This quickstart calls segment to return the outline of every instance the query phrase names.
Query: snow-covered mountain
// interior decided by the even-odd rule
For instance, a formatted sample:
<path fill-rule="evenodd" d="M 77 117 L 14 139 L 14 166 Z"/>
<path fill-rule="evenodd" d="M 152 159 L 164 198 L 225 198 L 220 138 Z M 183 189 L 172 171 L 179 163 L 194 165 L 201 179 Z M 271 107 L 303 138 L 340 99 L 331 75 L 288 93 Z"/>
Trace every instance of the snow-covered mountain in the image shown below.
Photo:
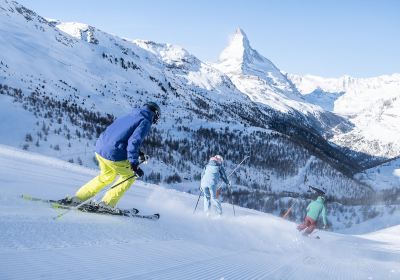
<path fill-rule="evenodd" d="M 301 236 L 295 229 L 296 224 L 271 215 L 237 206 L 235 218 L 230 204 L 222 203 L 224 215 L 218 218 L 207 217 L 199 210 L 193 216 L 193 207 L 196 202 L 196 196 L 138 181 L 124 196 L 119 204 L 123 208 L 136 207 L 143 213 L 160 212 L 161 218 L 157 221 L 152 221 L 122 217 L 99 215 L 72 211 L 58 220 L 52 219 L 59 213 L 42 202 L 26 201 L 20 198 L 21 194 L 53 199 L 73 193 L 77 187 L 95 175 L 96 171 L 56 159 L 0 145 L 0 180 L 2 184 L 0 196 L 0 279 L 24 279 L 194 279 L 303 279 L 306 274 L 308 279 L 365 279 L 398 279 L 400 275 L 399 264 L 399 226 L 388 228 L 375 232 L 371 232 L 378 224 L 364 226 L 364 235 L 341 234 L 322 231 L 316 232 L 320 240 Z"/>
<path fill-rule="evenodd" d="M 230 77 L 239 90 L 247 94 L 253 101 L 263 103 L 269 105 L 273 108 L 287 113 L 293 106 L 286 104 L 291 102 L 294 104 L 300 101 L 301 96 L 293 84 L 281 72 L 271 61 L 264 57 L 251 47 L 247 35 L 239 27 L 231 38 L 228 46 L 224 49 L 220 55 L 218 63 L 213 65 L 218 69 Z"/>
<path fill-rule="evenodd" d="M 231 170 L 247 154 L 251 158 L 232 177 L 235 187 L 234 199 L 237 204 L 277 214 L 290 203 L 288 192 L 300 195 L 306 191 L 309 184 L 326 189 L 329 196 L 340 202 L 358 204 L 374 193 L 368 185 L 351 177 L 363 167 L 336 146 L 329 143 L 324 137 L 349 131 L 352 125 L 342 117 L 306 102 L 291 82 L 278 68 L 252 48 L 243 31 L 238 30 L 216 66 L 206 63 L 179 46 L 143 40 L 127 40 L 108 34 L 89 25 L 77 23 L 64 23 L 54 20 L 47 20 L 15 2 L 0 0 L 0 115 L 3 121 L 0 127 L 1 143 L 15 146 L 53 156 L 72 162 L 94 167 L 93 154 L 94 142 L 101 131 L 116 117 L 150 100 L 159 102 L 163 112 L 160 124 L 152 130 L 144 146 L 146 152 L 152 156 L 149 166 L 145 167 L 145 180 L 186 191 L 197 192 L 201 169 L 211 154 L 222 153 L 226 159 L 227 170 Z M 303 215 L 299 207 L 296 218 Z M 348 224 L 343 219 L 339 227 Z"/>
<path fill-rule="evenodd" d="M 335 104 L 334 111 L 346 115 L 352 115 L 360 112 L 364 110 L 366 106 L 373 103 L 382 98 L 392 98 L 398 96 L 400 85 L 400 74 L 384 75 L 376 77 L 366 78 L 355 78 L 347 75 L 337 78 L 326 78 L 310 75 L 303 75 L 288 74 L 288 78 L 293 82 L 301 93 L 305 98 L 314 91 L 319 89 L 327 93 L 346 93 Z"/>
<path fill-rule="evenodd" d="M 102 32 L 91 25 L 73 22 L 62 22 L 58 20 L 51 19 L 47 19 L 48 22 L 53 26 L 55 26 L 62 31 L 78 39 L 86 41 L 93 44 L 99 44 L 97 37 L 98 33 L 95 37 L 95 33 L 96 33 Z"/>
<path fill-rule="evenodd" d="M 349 148 L 349 154 L 352 151 L 358 151 L 367 154 L 388 159 L 399 155 L 400 147 L 400 122 L 398 121 L 400 117 L 400 74 L 394 74 L 370 78 L 354 78 L 349 76 L 345 76 L 338 78 L 325 78 L 309 75 L 302 76 L 298 75 L 290 75 L 288 76 L 301 92 L 306 100 L 347 118 L 354 126 L 351 130 L 341 133 L 339 130 L 330 140 L 338 145 Z"/>
<path fill-rule="evenodd" d="M 295 86 L 288 77 L 279 70 L 274 64 L 251 47 L 248 37 L 239 27 L 231 38 L 228 46 L 224 49 L 220 55 L 218 63 L 213 65 L 218 69 L 227 74 L 238 89 L 247 95 L 255 102 L 266 106 L 274 110 L 295 116 L 295 118 L 300 119 L 302 123 L 306 123 L 323 135 L 333 135 L 336 130 L 346 131 L 350 129 L 350 125 L 346 120 L 323 109 L 319 106 L 306 102 Z"/>
<path fill-rule="evenodd" d="M 223 72 L 227 74 L 231 77 L 238 76 L 257 77 L 265 82 L 265 86 L 268 86 L 268 93 L 274 93 L 278 92 L 284 96 L 292 97 L 301 97 L 297 90 L 293 85 L 270 60 L 264 57 L 251 47 L 247 35 L 239 27 L 231 38 L 229 44 L 222 52 L 219 57 L 219 62 L 215 66 Z"/>

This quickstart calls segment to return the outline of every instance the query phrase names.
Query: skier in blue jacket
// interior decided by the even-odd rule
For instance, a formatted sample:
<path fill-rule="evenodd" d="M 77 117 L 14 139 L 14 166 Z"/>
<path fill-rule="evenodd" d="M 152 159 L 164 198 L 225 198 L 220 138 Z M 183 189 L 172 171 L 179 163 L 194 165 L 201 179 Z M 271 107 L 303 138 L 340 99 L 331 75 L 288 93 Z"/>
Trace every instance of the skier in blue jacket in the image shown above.
<path fill-rule="evenodd" d="M 100 174 L 84 185 L 77 191 L 74 197 L 68 197 L 59 201 L 62 204 L 76 205 L 94 196 L 106 186 L 114 181 L 117 176 L 120 176 L 114 185 L 124 182 L 114 188 L 112 188 L 106 192 L 99 206 L 108 209 L 114 208 L 122 196 L 130 187 L 137 177 L 141 177 L 145 174 L 139 166 L 139 157 L 145 156 L 140 150 L 143 140 L 149 132 L 152 124 L 156 124 L 159 120 L 161 111 L 158 105 L 153 102 L 148 102 L 141 108 L 133 110 L 132 112 L 117 119 L 110 125 L 106 129 L 99 137 L 96 144 L 95 155 L 99 163 Z"/>
<path fill-rule="evenodd" d="M 201 189 L 204 194 L 204 210 L 208 215 L 212 204 L 214 205 L 216 213 L 220 215 L 222 214 L 222 209 L 221 204 L 219 200 L 220 184 L 219 186 L 220 179 L 228 185 L 230 185 L 228 180 L 224 169 L 222 165 L 223 159 L 221 155 L 216 155 L 211 157 L 208 163 L 204 169 L 202 173 L 201 184 Z"/>

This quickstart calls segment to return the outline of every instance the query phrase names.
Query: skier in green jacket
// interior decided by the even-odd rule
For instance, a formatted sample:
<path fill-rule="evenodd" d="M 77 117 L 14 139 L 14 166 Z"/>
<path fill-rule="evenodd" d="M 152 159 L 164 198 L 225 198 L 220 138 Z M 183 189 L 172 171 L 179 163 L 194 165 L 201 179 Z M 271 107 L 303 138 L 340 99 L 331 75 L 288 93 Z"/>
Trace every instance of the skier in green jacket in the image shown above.
<path fill-rule="evenodd" d="M 311 234 L 312 232 L 315 228 L 317 224 L 317 221 L 320 215 L 322 215 L 324 227 L 324 230 L 327 226 L 327 220 L 326 211 L 325 200 L 325 196 L 320 195 L 316 200 L 310 203 L 307 207 L 307 214 L 305 218 L 303 223 L 297 226 L 297 230 L 301 231 L 305 230 L 303 234 L 306 235 Z"/>

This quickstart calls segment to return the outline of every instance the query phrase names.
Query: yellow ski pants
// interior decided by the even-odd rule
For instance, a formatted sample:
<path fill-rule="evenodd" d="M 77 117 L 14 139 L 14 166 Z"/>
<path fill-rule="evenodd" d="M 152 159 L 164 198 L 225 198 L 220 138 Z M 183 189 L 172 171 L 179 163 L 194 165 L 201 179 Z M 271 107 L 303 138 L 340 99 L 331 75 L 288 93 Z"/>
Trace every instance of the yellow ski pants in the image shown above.
<path fill-rule="evenodd" d="M 75 196 L 83 201 L 88 199 L 94 196 L 105 187 L 114 181 L 117 175 L 121 177 L 113 184 L 115 185 L 119 183 L 134 175 L 134 173 L 130 167 L 130 163 L 128 160 L 120 161 L 111 161 L 106 159 L 102 157 L 96 153 L 95 155 L 98 161 L 100 170 L 100 174 L 84 185 L 76 192 Z M 115 207 L 118 202 L 123 195 L 130 187 L 136 179 L 136 177 L 132 177 L 134 178 L 128 180 L 114 188 L 107 191 L 102 199 L 104 203 L 110 206 Z"/>

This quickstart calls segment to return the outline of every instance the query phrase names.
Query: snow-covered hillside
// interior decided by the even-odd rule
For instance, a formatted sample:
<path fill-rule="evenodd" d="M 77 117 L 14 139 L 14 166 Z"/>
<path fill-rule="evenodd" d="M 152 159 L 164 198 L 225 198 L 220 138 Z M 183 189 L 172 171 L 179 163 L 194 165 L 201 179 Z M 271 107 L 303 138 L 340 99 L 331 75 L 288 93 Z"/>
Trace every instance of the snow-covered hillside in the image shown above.
<path fill-rule="evenodd" d="M 208 158 L 215 153 L 224 154 L 226 168 L 231 169 L 247 155 L 251 158 L 231 177 L 234 187 L 233 198 L 237 204 L 277 215 L 291 204 L 291 196 L 302 197 L 310 184 L 325 189 L 329 197 L 338 201 L 330 214 L 335 228 L 349 227 L 353 223 L 350 216 L 342 212 L 355 213 L 374 193 L 368 184 L 351 177 L 364 167 L 339 148 L 326 140 L 327 136 L 351 131 L 353 125 L 342 117 L 306 102 L 288 78 L 273 63 L 253 49 L 243 31 L 238 30 L 216 66 L 206 63 L 179 46 L 143 40 L 130 40 L 106 33 L 88 24 L 62 22 L 55 20 L 47 20 L 15 2 L 0 0 L 0 115 L 3 121 L 0 125 L 1 143 L 55 157 L 85 166 L 94 167 L 93 148 L 97 137 L 115 118 L 151 100 L 161 104 L 162 116 L 160 123 L 152 129 L 143 146 L 152 159 L 145 169 L 145 181 L 193 193 L 197 192 L 201 171 Z M 297 207 L 292 218 L 301 219 L 303 209 Z M 367 209 L 365 216 L 360 214 L 359 222 L 371 217 Z M 298 205 L 306 204 L 311 197 L 305 197 Z"/>
<path fill-rule="evenodd" d="M 350 122 L 354 124 L 354 128 L 344 133 L 337 132 L 331 140 L 338 145 L 350 148 L 350 150 L 359 151 L 368 154 L 378 156 L 385 158 L 391 158 L 399 155 L 400 145 L 400 122 L 398 121 L 400 117 L 400 74 L 386 75 L 369 78 L 354 78 L 349 76 L 345 76 L 338 78 L 325 78 L 309 75 L 301 76 L 292 74 L 288 76 L 300 91 L 306 100 L 312 103 L 320 106 L 335 113 L 345 116 Z"/>
<path fill-rule="evenodd" d="M 6 114 L 6 123 L 18 122 L 17 129 L 10 129 L 5 124 L 2 130 L 11 144 L 30 150 L 48 154 L 67 160 L 93 166 L 93 146 L 98 134 L 116 117 L 149 100 L 160 102 L 163 111 L 161 122 L 152 132 L 145 148 L 153 158 L 151 171 L 145 178 L 154 182 L 162 182 L 178 188 L 197 189 L 196 182 L 204 163 L 212 153 L 223 153 L 229 166 L 241 160 L 244 154 L 251 153 L 252 165 L 245 164 L 243 172 L 234 179 L 236 183 L 249 189 L 256 188 L 271 191 L 293 190 L 300 191 L 307 187 L 302 183 L 306 173 L 310 184 L 321 184 L 333 195 L 343 197 L 366 195 L 366 187 L 340 173 L 343 169 L 351 173 L 358 165 L 324 140 L 317 130 L 312 130 L 305 115 L 284 114 L 275 108 L 262 103 L 255 103 L 244 93 L 237 88 L 228 76 L 210 65 L 201 61 L 181 47 L 141 40 L 129 41 L 103 32 L 89 25 L 76 23 L 64 23 L 53 20 L 48 21 L 17 3 L 1 0 L 0 75 L 2 102 L 0 106 L 6 110 L 27 110 L 25 114 Z M 264 80 L 288 102 L 299 95 L 282 74 L 274 70 L 276 78 Z M 310 170 L 299 171 L 313 157 L 315 159 Z M 267 62 L 263 60 L 256 67 L 265 66 Z M 334 120 L 328 127 L 336 125 Z M 273 80 L 281 81 L 278 86 Z"/>
<path fill-rule="evenodd" d="M 399 260 L 399 226 L 360 236 L 346 235 L 320 231 L 316 233 L 321 239 L 305 238 L 298 234 L 294 224 L 268 214 L 237 207 L 237 217 L 232 216 L 231 205 L 223 203 L 224 215 L 219 218 L 209 218 L 200 211 L 193 216 L 192 212 L 196 196 L 137 181 L 120 202 L 121 207 L 137 206 L 143 213 L 161 212 L 161 220 L 155 221 L 106 216 L 77 212 L 73 212 L 56 221 L 52 219 L 58 212 L 39 202 L 24 201 L 18 196 L 24 193 L 45 198 L 59 198 L 74 192 L 78 186 L 92 177 L 97 172 L 58 160 L 2 146 L 0 150 L 0 178 L 2 185 L 0 196 L 0 279 L 7 279 L 302 279 L 396 279 L 400 277 Z"/>
<path fill-rule="evenodd" d="M 358 175 L 360 180 L 364 181 L 378 190 L 393 189 L 400 189 L 400 159 L 399 157 L 396 159 L 394 159 L 388 162 L 373 168 L 369 169 Z"/>

